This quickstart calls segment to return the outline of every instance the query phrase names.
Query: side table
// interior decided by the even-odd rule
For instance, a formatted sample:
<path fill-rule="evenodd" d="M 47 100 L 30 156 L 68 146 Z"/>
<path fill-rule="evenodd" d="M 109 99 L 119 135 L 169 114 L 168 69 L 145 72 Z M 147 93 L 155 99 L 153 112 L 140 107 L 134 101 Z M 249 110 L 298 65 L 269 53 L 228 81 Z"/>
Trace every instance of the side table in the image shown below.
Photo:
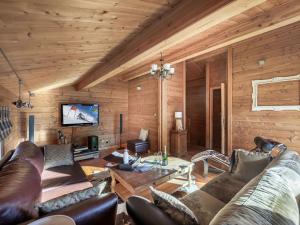
<path fill-rule="evenodd" d="M 185 130 L 180 131 L 172 130 L 171 133 L 171 146 L 170 151 L 171 155 L 178 157 L 180 157 L 187 154 L 187 131 Z"/>

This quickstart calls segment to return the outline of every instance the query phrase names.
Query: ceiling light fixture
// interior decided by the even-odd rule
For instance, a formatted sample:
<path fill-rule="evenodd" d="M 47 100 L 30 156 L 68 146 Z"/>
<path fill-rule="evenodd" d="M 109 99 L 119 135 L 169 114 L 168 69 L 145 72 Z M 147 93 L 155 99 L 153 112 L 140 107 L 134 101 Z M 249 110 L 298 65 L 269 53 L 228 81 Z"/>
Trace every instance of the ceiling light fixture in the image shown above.
<path fill-rule="evenodd" d="M 21 108 L 27 108 L 32 109 L 33 107 L 33 105 L 31 103 L 31 97 L 35 95 L 29 91 L 28 93 L 29 99 L 28 97 L 28 102 L 22 100 L 21 95 L 22 84 L 22 80 L 19 79 L 19 93 L 18 100 L 14 102 L 11 103 L 14 104 L 18 109 Z"/>
<path fill-rule="evenodd" d="M 171 64 L 168 63 L 164 64 L 164 60 L 161 52 L 160 64 L 160 68 L 158 64 L 153 64 L 152 63 L 150 72 L 151 76 L 155 76 L 159 79 L 165 80 L 163 79 L 171 78 L 175 73 L 175 68 L 171 67 Z"/>

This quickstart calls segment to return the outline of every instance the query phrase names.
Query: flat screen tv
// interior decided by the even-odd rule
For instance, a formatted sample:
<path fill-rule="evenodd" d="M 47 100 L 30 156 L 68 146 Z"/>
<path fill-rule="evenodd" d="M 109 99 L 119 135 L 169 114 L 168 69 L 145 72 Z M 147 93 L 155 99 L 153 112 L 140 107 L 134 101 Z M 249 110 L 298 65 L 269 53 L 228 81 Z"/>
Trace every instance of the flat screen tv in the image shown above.
<path fill-rule="evenodd" d="M 77 104 L 62 104 L 61 107 L 61 122 L 62 126 L 97 126 L 99 123 L 99 105 L 97 104 L 79 104 L 75 103 Z"/>

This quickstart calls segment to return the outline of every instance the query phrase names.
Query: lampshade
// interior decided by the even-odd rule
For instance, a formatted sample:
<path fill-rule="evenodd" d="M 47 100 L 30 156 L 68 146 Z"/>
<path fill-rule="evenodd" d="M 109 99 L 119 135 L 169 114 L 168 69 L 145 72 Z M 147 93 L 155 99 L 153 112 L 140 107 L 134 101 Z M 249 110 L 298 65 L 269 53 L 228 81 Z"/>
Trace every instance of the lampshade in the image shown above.
<path fill-rule="evenodd" d="M 171 75 L 175 74 L 175 68 L 171 67 L 173 68 L 170 68 L 170 74 L 173 74 Z"/>
<path fill-rule="evenodd" d="M 171 64 L 167 63 L 168 64 L 164 64 L 164 69 L 169 70 L 170 70 L 171 66 Z"/>
<path fill-rule="evenodd" d="M 152 64 L 151 67 L 152 72 L 153 71 L 157 71 L 158 67 L 158 65 L 156 64 Z"/>

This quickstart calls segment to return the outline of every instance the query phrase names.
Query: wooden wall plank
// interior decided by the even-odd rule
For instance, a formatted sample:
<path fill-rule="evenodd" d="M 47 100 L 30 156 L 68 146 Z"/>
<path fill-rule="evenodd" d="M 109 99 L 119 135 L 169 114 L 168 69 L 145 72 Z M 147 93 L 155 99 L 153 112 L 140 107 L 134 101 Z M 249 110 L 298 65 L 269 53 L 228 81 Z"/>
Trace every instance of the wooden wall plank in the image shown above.
<path fill-rule="evenodd" d="M 232 152 L 232 78 L 233 60 L 233 51 L 231 47 L 229 47 L 227 53 L 227 153 L 229 156 Z"/>
<path fill-rule="evenodd" d="M 137 139 L 141 128 L 148 129 L 149 131 L 149 138 L 151 150 L 152 152 L 156 152 L 158 148 L 158 133 L 159 131 L 158 126 L 159 122 L 158 119 L 159 115 L 158 108 L 158 93 L 159 87 L 157 79 L 152 78 L 148 75 L 130 81 L 128 88 L 128 100 L 129 98 L 128 107 L 129 115 L 128 128 L 128 139 Z M 137 90 L 138 85 L 142 90 Z"/>
<path fill-rule="evenodd" d="M 205 63 L 203 63 L 199 66 L 196 67 L 194 62 L 188 62 L 187 65 L 187 76 L 186 93 L 187 91 L 186 97 L 187 119 L 188 123 L 187 127 L 188 133 L 188 143 L 192 145 L 197 145 L 205 147 L 205 141 L 206 137 L 205 135 L 206 125 L 205 127 L 206 121 L 206 92 L 205 67 Z"/>
<path fill-rule="evenodd" d="M 32 98 L 33 109 L 25 109 L 17 110 L 9 104 L 15 114 L 20 116 L 20 121 L 14 117 L 14 125 L 18 131 L 12 134 L 17 141 L 10 143 L 10 139 L 7 140 L 6 150 L 17 147 L 16 146 L 19 142 L 27 139 L 27 121 L 29 115 L 35 115 L 35 143 L 38 145 L 53 144 L 57 143 L 57 132 L 59 128 L 64 132 L 69 142 L 71 138 L 72 131 L 74 136 L 73 140 L 81 144 L 87 144 L 87 135 L 95 135 L 99 136 L 100 142 L 100 147 L 107 147 L 117 145 L 119 142 L 119 113 L 123 113 L 124 117 L 124 132 L 121 140 L 126 143 L 128 128 L 128 83 L 120 81 L 114 78 L 102 84 L 95 86 L 92 90 L 77 91 L 71 86 L 69 86 L 49 91 L 39 92 L 36 96 Z M 60 124 L 60 103 L 100 103 L 100 125 L 97 127 L 80 127 L 72 129 L 73 128 L 63 128 Z"/>
<path fill-rule="evenodd" d="M 299 120 L 300 112 L 296 111 L 283 111 L 279 112 L 273 111 L 268 111 L 252 112 L 251 109 L 252 100 L 251 96 L 252 90 L 251 81 L 258 79 L 267 79 L 279 76 L 286 76 L 295 75 L 300 73 L 300 23 L 298 23 L 288 26 L 243 42 L 233 47 L 233 59 L 232 96 L 232 105 L 233 109 L 232 114 L 232 126 L 233 132 L 232 134 L 233 148 L 243 148 L 250 149 L 254 147 L 253 138 L 256 136 L 262 136 L 266 138 L 271 138 L 284 143 L 290 148 L 300 152 L 300 131 Z M 266 63 L 262 66 L 257 65 L 259 59 L 264 59 Z M 292 83 L 289 87 L 290 91 L 299 91 Z"/>
<path fill-rule="evenodd" d="M 168 151 L 170 150 L 170 146 L 171 142 L 170 138 L 171 130 L 175 129 L 175 112 L 184 112 L 184 102 L 183 98 L 184 94 L 184 85 L 185 87 L 184 80 L 184 62 L 173 65 L 175 69 L 175 75 L 169 80 L 165 80 L 166 86 L 166 93 L 162 93 L 166 98 L 166 102 L 167 102 L 166 106 L 163 110 L 166 112 L 167 116 L 166 115 L 167 122 L 166 127 L 167 125 L 166 134 L 167 132 L 165 139 L 167 140 L 166 143 Z"/>

